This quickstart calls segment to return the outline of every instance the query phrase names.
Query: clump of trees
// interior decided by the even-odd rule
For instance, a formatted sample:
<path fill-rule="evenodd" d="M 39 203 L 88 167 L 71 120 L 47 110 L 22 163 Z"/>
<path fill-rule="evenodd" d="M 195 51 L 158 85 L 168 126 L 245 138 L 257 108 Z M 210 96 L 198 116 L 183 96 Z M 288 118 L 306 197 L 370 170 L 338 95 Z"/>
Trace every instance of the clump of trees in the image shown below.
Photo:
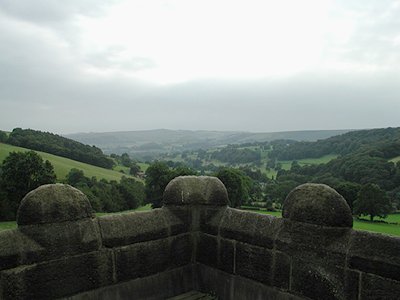
<path fill-rule="evenodd" d="M 126 153 L 121 154 L 123 155 L 111 154 L 110 157 L 112 158 L 119 164 L 128 168 L 129 168 L 129 174 L 133 176 L 135 176 L 141 171 L 140 167 L 137 163 L 137 162 L 130 158 L 130 156 Z"/>
<path fill-rule="evenodd" d="M 364 216 L 369 215 L 372 221 L 376 216 L 385 217 L 387 214 L 400 208 L 400 163 L 395 164 L 383 158 L 370 156 L 369 154 L 362 154 L 358 155 L 354 154 L 335 159 L 326 164 L 305 166 L 299 166 L 293 167 L 289 170 L 279 170 L 276 179 L 267 184 L 266 191 L 272 201 L 282 203 L 286 196 L 294 186 L 308 182 L 323 183 L 328 185 L 337 190 L 346 200 L 355 215 Z"/>
<path fill-rule="evenodd" d="M 217 177 L 223 182 L 227 190 L 230 203 L 230 206 L 235 207 L 239 207 L 244 204 L 250 203 L 250 195 L 254 187 L 254 183 L 252 179 L 241 171 L 241 170 L 233 168 L 222 168 L 214 175 Z"/>
<path fill-rule="evenodd" d="M 8 144 L 28 148 L 34 150 L 41 151 L 75 160 L 97 166 L 110 169 L 113 167 L 114 163 L 112 159 L 107 156 L 98 148 L 94 146 L 85 145 L 76 141 L 51 133 L 28 129 L 15 128 L 10 134 L 6 141 Z"/>
<path fill-rule="evenodd" d="M 247 148 L 241 149 L 237 147 L 233 146 L 230 146 L 223 148 L 220 150 L 215 151 L 211 154 L 211 158 L 214 159 L 224 162 L 232 164 L 236 164 L 252 162 L 260 161 L 261 159 L 261 155 L 260 151 L 250 150 L 252 149 Z"/>
<path fill-rule="evenodd" d="M 6 142 L 8 138 L 7 134 L 3 131 L 0 130 L 0 142 L 2 143 Z"/>
<path fill-rule="evenodd" d="M 187 167 L 183 165 L 178 166 L 174 168 L 169 167 L 165 162 L 156 161 L 147 168 L 146 172 L 146 176 L 145 180 L 146 186 L 145 190 L 146 192 L 146 203 L 150 203 L 153 208 L 160 207 L 162 206 L 162 201 L 163 193 L 167 185 L 170 181 L 176 177 L 180 176 L 189 175 L 197 175 L 196 171 Z"/>
<path fill-rule="evenodd" d="M 93 209 L 97 212 L 114 212 L 135 209 L 144 203 L 145 197 L 145 191 L 144 184 L 134 179 L 123 176 L 119 182 L 113 180 L 109 181 L 102 179 L 97 181 L 96 177 L 89 178 L 85 176 L 83 170 L 71 169 L 66 178 L 66 182 L 82 191 L 88 198 L 91 203 Z"/>
<path fill-rule="evenodd" d="M 369 215 L 371 222 L 377 216 L 384 218 L 390 213 L 392 209 L 390 201 L 385 192 L 379 186 L 375 184 L 369 183 L 370 184 L 363 185 L 358 193 L 358 197 L 356 201 L 354 201 L 354 213 L 358 215 Z"/>
<path fill-rule="evenodd" d="M 27 152 L 12 152 L 5 158 L 1 167 L 0 174 L 0 220 L 15 220 L 16 212 L 23 197 L 29 192 L 43 184 L 54 183 L 56 182 L 56 177 L 53 167 L 49 161 L 44 161 L 35 151 L 31 151 Z"/>

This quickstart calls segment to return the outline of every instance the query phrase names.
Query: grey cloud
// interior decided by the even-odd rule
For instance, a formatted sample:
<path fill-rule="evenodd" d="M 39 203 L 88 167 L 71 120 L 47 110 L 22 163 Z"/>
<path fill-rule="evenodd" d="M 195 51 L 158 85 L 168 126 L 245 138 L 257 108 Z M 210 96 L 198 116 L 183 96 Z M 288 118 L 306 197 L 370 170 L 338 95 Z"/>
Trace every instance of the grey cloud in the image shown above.
<path fill-rule="evenodd" d="M 0 102 L 0 129 L 9 130 L 15 127 L 28 127 L 60 133 L 92 131 L 134 130 L 160 128 L 259 131 L 360 128 L 399 126 L 398 113 L 400 109 L 400 89 L 399 48 L 389 42 L 398 32 L 400 19 L 399 10 L 386 11 L 390 1 L 379 7 L 372 7 L 380 1 L 351 1 L 360 5 L 351 9 L 363 11 L 366 16 L 376 12 L 376 18 L 364 20 L 350 43 L 350 53 L 342 60 L 355 61 L 364 61 L 368 59 L 367 53 L 373 53 L 373 63 L 393 64 L 392 71 L 367 75 L 355 72 L 344 74 L 305 73 L 285 79 L 231 80 L 200 80 L 171 85 L 156 85 L 124 77 L 91 77 L 80 69 L 83 62 L 102 69 L 115 68 L 130 70 L 138 70 L 154 67 L 154 61 L 145 57 L 134 57 L 124 62 L 112 58 L 122 52 L 124 48 L 111 48 L 99 51 L 93 55 L 82 57 L 71 51 L 76 37 L 73 26 L 69 23 L 73 15 L 101 13 L 103 7 L 96 1 L 38 1 L 2 0 L 0 8 L 8 17 L 0 14 Z M 12 18 L 34 23 L 32 29 L 29 24 L 14 22 Z M 53 22 L 64 23 L 61 27 L 54 26 Z"/>
<path fill-rule="evenodd" d="M 25 125 L 18 125 L 63 133 L 82 131 L 102 131 L 148 129 L 154 128 L 226 130 L 271 131 L 305 129 L 361 128 L 393 126 L 398 124 L 398 112 L 400 108 L 398 82 L 374 83 L 377 78 L 363 79 L 356 85 L 350 85 L 347 81 L 335 78 L 316 79 L 312 78 L 281 81 L 272 87 L 262 81 L 245 84 L 239 84 L 232 82 L 203 82 L 199 81 L 170 87 L 142 87 L 140 93 L 126 81 L 117 85 L 111 82 L 99 83 L 89 87 L 85 85 L 80 86 L 71 94 L 65 93 L 58 95 L 57 101 L 51 102 L 46 106 L 39 100 L 11 105 L 16 114 L 9 112 L 2 118 L 2 126 L 18 126 L 14 120 L 18 120 Z"/>
<path fill-rule="evenodd" d="M 112 0 L 103 1 L 93 0 L 71 0 L 65 1 L 43 0 L 37 0 L 33 1 L 25 0 L 2 0 L 0 3 L 0 9 L 9 15 L 22 20 L 43 24 L 46 23 L 56 23 L 68 20 L 77 14 L 94 16 L 100 14 L 108 5 L 118 1 Z"/>
<path fill-rule="evenodd" d="M 400 43 L 395 44 L 394 40 L 399 38 L 400 34 L 399 30 L 400 26 L 400 4 L 395 5 L 396 1 L 387 0 L 383 1 L 339 1 L 342 11 L 338 14 L 352 15 L 353 20 L 356 21 L 356 30 L 349 41 L 346 45 L 342 57 L 343 61 L 352 62 L 368 63 L 373 65 L 380 66 L 395 67 L 393 63 L 400 61 Z"/>

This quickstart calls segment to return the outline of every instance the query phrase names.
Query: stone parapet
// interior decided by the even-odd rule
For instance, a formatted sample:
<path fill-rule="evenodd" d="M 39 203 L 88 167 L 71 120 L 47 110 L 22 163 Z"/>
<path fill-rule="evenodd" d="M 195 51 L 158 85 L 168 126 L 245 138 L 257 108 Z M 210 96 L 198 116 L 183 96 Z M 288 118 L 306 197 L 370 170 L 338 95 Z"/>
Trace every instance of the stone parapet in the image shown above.
<path fill-rule="evenodd" d="M 177 177 L 166 188 L 163 208 L 145 212 L 137 212 L 94 217 L 89 202 L 81 192 L 67 185 L 45 185 L 28 194 L 22 202 L 18 214 L 18 228 L 0 232 L 0 299 L 129 299 L 134 295 L 139 299 L 162 299 L 195 289 L 216 295 L 223 299 L 398 299 L 400 294 L 400 238 L 353 230 L 351 214 L 345 200 L 335 191 L 326 185 L 308 184 L 297 187 L 288 196 L 284 204 L 283 218 L 243 211 L 227 207 L 228 197 L 224 185 L 215 177 Z"/>

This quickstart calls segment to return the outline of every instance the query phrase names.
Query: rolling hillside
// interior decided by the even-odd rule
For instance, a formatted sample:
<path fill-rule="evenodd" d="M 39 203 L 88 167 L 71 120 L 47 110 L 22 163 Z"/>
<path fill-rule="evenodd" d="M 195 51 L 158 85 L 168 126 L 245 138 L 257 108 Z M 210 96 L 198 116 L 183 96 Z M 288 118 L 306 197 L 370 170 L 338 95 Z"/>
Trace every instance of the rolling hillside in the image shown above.
<path fill-rule="evenodd" d="M 243 132 L 204 131 L 174 130 L 158 129 L 160 130 L 133 131 L 98 133 L 80 133 L 65 135 L 69 138 L 86 144 L 95 145 L 107 153 L 112 153 L 121 154 L 125 152 L 132 154 L 140 154 L 152 152 L 157 153 L 201 149 L 206 149 L 223 146 L 230 144 L 235 144 L 270 141 L 278 139 L 289 139 L 299 141 L 314 141 L 327 138 L 335 135 L 342 134 L 350 130 L 326 130 L 304 131 L 276 132 L 263 133 Z"/>
<path fill-rule="evenodd" d="M 124 174 L 116 171 L 94 166 L 84 163 L 79 162 L 69 159 L 46 153 L 38 151 L 35 151 L 45 160 L 49 160 L 54 167 L 57 178 L 60 181 L 62 181 L 71 169 L 74 168 L 82 170 L 86 176 L 90 178 L 94 176 L 98 179 L 115 180 L 119 181 Z M 0 143 L 0 162 L 4 161 L 4 158 L 8 156 L 9 152 L 16 151 L 29 151 L 29 149 L 14 146 L 6 144 Z"/>

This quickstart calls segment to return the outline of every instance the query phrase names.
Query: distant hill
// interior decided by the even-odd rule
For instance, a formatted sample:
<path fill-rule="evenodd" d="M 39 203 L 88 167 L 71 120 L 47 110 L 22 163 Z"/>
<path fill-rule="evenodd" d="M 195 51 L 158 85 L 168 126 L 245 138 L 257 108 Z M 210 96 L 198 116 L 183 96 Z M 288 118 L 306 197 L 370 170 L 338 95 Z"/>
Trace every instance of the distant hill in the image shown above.
<path fill-rule="evenodd" d="M 287 145 L 276 145 L 269 156 L 281 160 L 293 160 L 307 158 L 317 158 L 325 155 L 334 154 L 340 155 L 359 154 L 370 154 L 368 155 L 390 159 L 400 155 L 400 128 L 392 128 L 387 128 L 374 129 L 354 131 L 350 132 L 314 142 L 300 142 Z"/>
<path fill-rule="evenodd" d="M 156 153 L 201 149 L 206 149 L 223 146 L 230 144 L 237 144 L 257 142 L 265 142 L 280 139 L 300 141 L 314 141 L 345 133 L 351 130 L 319 130 L 257 133 L 250 132 L 222 131 L 200 131 L 159 129 L 157 130 L 133 131 L 116 132 L 94 133 L 80 133 L 65 135 L 69 138 L 83 143 L 97 146 L 107 153 L 113 153 L 120 154 L 126 152 L 130 154 L 136 154 L 153 152 Z"/>

